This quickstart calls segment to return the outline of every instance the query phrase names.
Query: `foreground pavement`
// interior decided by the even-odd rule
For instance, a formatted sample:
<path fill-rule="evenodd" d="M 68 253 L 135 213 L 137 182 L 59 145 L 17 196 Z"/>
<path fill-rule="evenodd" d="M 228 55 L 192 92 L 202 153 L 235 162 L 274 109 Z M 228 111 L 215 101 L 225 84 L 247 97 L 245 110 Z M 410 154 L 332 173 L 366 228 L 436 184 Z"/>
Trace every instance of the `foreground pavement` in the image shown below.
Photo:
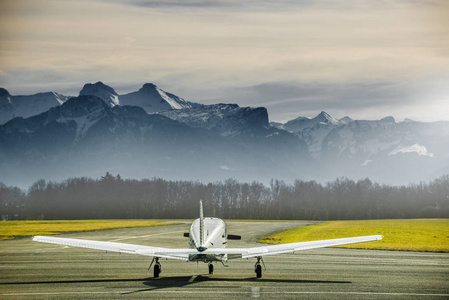
<path fill-rule="evenodd" d="M 0 242 L 0 299 L 32 299 L 39 298 L 70 299 L 89 298 L 93 299 L 118 298 L 222 298 L 226 299 L 252 297 L 268 298 L 357 299 L 449 299 L 449 253 L 430 253 L 362 250 L 327 248 L 264 257 L 266 268 L 261 279 L 256 279 L 254 271 L 255 259 L 228 261 L 229 268 L 216 263 L 214 275 L 208 275 L 207 264 L 188 263 L 171 260 L 161 260 L 162 268 L 161 278 L 154 279 L 149 269 L 150 257 L 74 248 L 33 242 L 29 238 Z M 110 230 L 60 235 L 66 237 L 121 242 L 164 247 L 187 248 L 188 239 L 183 237 L 183 233 L 188 231 L 190 223 L 169 226 Z M 227 222 L 228 233 L 242 235 L 242 241 L 229 241 L 230 247 L 240 247 L 257 246 L 257 238 L 272 232 L 308 224 L 291 222 Z"/>

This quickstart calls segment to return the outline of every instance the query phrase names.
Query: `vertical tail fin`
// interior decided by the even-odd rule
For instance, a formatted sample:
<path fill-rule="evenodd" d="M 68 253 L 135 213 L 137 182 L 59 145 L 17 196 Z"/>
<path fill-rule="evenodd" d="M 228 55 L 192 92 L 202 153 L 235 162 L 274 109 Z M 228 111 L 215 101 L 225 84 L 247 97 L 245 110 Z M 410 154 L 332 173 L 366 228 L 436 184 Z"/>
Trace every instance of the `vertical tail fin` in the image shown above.
<path fill-rule="evenodd" d="M 200 200 L 200 245 L 203 246 L 204 240 L 204 220 L 203 211 L 202 200 Z"/>

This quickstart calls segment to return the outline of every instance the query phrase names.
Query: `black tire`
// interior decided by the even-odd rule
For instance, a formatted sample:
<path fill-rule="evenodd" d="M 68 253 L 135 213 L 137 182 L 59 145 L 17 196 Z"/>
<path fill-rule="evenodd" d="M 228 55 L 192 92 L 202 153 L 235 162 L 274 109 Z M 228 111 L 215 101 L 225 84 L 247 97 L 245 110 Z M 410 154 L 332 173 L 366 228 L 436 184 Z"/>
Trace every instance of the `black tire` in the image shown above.
<path fill-rule="evenodd" d="M 208 266 L 209 272 L 209 274 L 213 274 L 214 270 L 214 268 L 213 264 L 209 264 Z"/>
<path fill-rule="evenodd" d="M 255 273 L 256 271 L 256 276 L 257 278 L 261 278 L 262 276 L 262 268 L 260 264 L 256 264 Z"/>
<path fill-rule="evenodd" d="M 154 270 L 154 277 L 157 278 L 158 278 L 160 273 L 161 273 L 161 266 L 158 262 L 156 265 L 155 263 Z"/>

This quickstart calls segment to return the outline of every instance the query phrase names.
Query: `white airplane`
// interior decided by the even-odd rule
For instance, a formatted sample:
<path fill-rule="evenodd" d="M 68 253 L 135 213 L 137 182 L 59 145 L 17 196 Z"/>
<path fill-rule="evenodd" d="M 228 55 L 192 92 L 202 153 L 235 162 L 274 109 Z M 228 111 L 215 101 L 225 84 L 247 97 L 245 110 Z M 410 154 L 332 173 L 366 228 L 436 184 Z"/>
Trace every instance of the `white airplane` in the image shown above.
<path fill-rule="evenodd" d="M 37 236 L 33 237 L 33 241 L 100 250 L 123 253 L 143 255 L 153 257 L 149 270 L 154 262 L 154 277 L 159 277 L 161 270 L 160 258 L 173 259 L 188 261 L 201 261 L 208 264 L 209 274 L 213 274 L 214 267 L 212 262 L 217 261 L 223 264 L 229 260 L 241 258 L 249 258 L 253 257 L 257 259 L 255 266 L 256 277 L 261 279 L 262 275 L 261 261 L 263 263 L 262 256 L 326 247 L 381 240 L 381 235 L 366 236 L 336 239 L 302 242 L 263 246 L 247 248 L 226 248 L 227 243 L 227 239 L 241 239 L 241 237 L 236 235 L 227 235 L 225 224 L 220 218 L 203 217 L 203 210 L 202 203 L 200 200 L 200 218 L 193 221 L 189 233 L 184 233 L 184 237 L 189 237 L 189 244 L 190 248 L 183 249 L 163 248 L 124 243 L 110 242 L 42 236 Z"/>

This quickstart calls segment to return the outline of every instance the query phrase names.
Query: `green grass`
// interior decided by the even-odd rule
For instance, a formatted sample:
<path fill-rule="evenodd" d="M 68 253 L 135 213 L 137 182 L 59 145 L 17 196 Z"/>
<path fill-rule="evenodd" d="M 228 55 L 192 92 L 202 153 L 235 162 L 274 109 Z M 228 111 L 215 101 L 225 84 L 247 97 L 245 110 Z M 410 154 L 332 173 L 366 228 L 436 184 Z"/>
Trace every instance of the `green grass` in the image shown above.
<path fill-rule="evenodd" d="M 99 230 L 136 227 L 147 227 L 178 224 L 174 222 L 170 223 L 162 220 L 69 220 L 62 220 L 60 221 L 4 221 L 0 222 L 0 240 L 20 238 L 37 235 L 52 235 L 73 232 L 79 232 Z"/>
<path fill-rule="evenodd" d="M 408 219 L 406 220 L 374 220 L 352 221 L 331 221 L 321 222 L 313 225 L 291 229 L 259 238 L 259 242 L 276 244 L 340 238 L 370 235 L 384 235 L 383 239 L 379 241 L 341 246 L 345 248 L 372 249 L 433 252 L 449 252 L 449 219 Z"/>

